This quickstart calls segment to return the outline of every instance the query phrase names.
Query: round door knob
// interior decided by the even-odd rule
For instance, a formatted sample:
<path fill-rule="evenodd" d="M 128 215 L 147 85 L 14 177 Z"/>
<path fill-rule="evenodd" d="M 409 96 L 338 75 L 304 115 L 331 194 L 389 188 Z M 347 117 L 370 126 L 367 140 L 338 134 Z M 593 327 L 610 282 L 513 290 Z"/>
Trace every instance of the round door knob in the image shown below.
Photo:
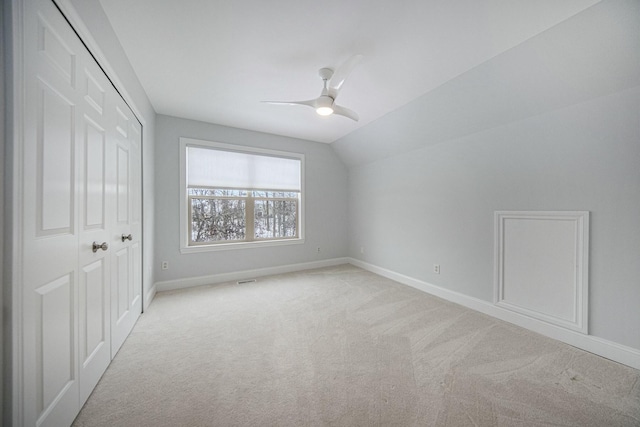
<path fill-rule="evenodd" d="M 94 253 L 101 249 L 105 252 L 108 248 L 108 246 L 107 242 L 102 242 L 104 243 L 100 244 L 94 241 L 92 246 L 92 250 Z"/>
<path fill-rule="evenodd" d="M 127 234 L 129 235 L 122 234 L 121 238 L 123 243 L 124 242 L 127 240 L 132 241 L 133 237 L 132 239 L 132 234 Z"/>

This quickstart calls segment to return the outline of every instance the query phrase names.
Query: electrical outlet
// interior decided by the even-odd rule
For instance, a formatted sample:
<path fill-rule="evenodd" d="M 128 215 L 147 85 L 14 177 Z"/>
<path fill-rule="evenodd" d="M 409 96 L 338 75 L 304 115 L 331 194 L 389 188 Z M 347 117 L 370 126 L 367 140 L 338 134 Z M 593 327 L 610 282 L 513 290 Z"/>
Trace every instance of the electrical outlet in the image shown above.
<path fill-rule="evenodd" d="M 163 261 L 161 265 L 162 270 L 167 270 L 169 269 L 169 265 L 168 261 Z"/>
<path fill-rule="evenodd" d="M 440 274 L 440 265 L 438 264 L 434 264 L 433 267 L 433 272 L 436 274 Z"/>
<path fill-rule="evenodd" d="M 319 246 L 317 249 L 318 254 L 319 253 L 321 252 L 321 248 Z"/>
<path fill-rule="evenodd" d="M 365 251 L 364 247 L 360 247 L 360 253 L 363 254 L 365 253 Z"/>

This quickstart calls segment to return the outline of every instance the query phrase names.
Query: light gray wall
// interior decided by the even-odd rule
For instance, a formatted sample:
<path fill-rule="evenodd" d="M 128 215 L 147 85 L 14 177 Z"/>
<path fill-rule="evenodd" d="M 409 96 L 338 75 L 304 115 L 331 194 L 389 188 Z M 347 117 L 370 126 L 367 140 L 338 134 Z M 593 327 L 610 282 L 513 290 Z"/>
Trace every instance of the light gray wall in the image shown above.
<path fill-rule="evenodd" d="M 336 141 L 332 145 L 347 165 L 363 164 L 429 145 L 437 144 L 539 114 L 640 85 L 640 0 L 605 0 L 455 78 L 404 106 Z"/>
<path fill-rule="evenodd" d="M 640 13 L 640 2 L 630 0 L 610 1 L 606 0 L 458 77 L 400 109 L 332 144 L 349 169 L 349 256 L 488 302 L 493 301 L 494 231 L 494 210 L 590 210 L 589 334 L 640 350 L 640 285 Z M 432 274 L 433 264 L 441 264 L 441 275 Z"/>
<path fill-rule="evenodd" d="M 101 5 L 99 0 L 56 0 L 63 5 L 63 10 L 68 10 L 70 5 L 90 34 L 90 36 L 108 62 L 106 71 L 116 80 L 116 86 L 142 123 L 143 127 L 143 142 L 142 149 L 143 167 L 143 233 L 144 237 L 143 248 L 143 290 L 145 297 L 145 308 L 148 303 L 149 295 L 154 282 L 153 272 L 155 240 L 154 231 L 154 178 L 155 122 L 156 114 L 154 109 L 135 73 Z M 81 37 L 86 35 L 80 30 Z M 91 49 L 92 44 L 88 43 Z"/>
<path fill-rule="evenodd" d="M 157 281 L 163 281 L 308 262 L 345 256 L 347 249 L 346 205 L 347 201 L 347 169 L 338 158 L 329 145 L 167 116 L 158 114 L 156 124 L 156 196 L 156 255 L 155 276 Z M 182 207 L 179 194 L 179 137 L 186 137 L 211 141 L 300 153 L 305 154 L 305 244 L 185 254 L 179 253 L 179 211 Z M 170 269 L 164 271 L 159 268 L 162 261 L 168 261 Z M 317 252 L 319 246 L 322 252 Z"/>
<path fill-rule="evenodd" d="M 590 334 L 639 349 L 640 300 L 640 91 L 638 87 L 433 146 L 409 152 L 368 164 L 349 168 L 349 256 L 455 291 L 491 302 L 493 297 L 494 233 L 493 212 L 497 210 L 585 210 L 591 213 L 590 242 Z M 441 264 L 441 275 L 432 274 L 432 265 Z"/>

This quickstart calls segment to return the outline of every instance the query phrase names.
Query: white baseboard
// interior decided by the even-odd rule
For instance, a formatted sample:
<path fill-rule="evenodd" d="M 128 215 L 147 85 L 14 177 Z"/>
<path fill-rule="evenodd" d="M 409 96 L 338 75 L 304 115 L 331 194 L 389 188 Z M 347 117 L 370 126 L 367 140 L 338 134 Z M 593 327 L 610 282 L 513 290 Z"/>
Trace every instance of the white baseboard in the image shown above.
<path fill-rule="evenodd" d="M 264 268 L 226 273 L 203 276 L 156 282 L 153 286 L 158 292 L 181 289 L 198 286 L 228 282 L 249 279 L 258 277 L 319 268 L 333 266 L 350 263 L 350 258 L 335 258 L 324 260 Z"/>
<path fill-rule="evenodd" d="M 151 303 L 157 292 L 157 288 L 156 284 L 153 284 L 151 288 L 145 293 L 143 303 L 144 303 L 143 310 L 147 309 Z"/>
<path fill-rule="evenodd" d="M 551 324 L 510 311 L 483 300 L 443 288 L 354 258 L 347 258 L 349 263 L 379 275 L 449 301 L 530 330 L 543 335 L 636 369 L 640 369 L 640 350 L 626 346 L 591 335 L 587 335 Z"/>

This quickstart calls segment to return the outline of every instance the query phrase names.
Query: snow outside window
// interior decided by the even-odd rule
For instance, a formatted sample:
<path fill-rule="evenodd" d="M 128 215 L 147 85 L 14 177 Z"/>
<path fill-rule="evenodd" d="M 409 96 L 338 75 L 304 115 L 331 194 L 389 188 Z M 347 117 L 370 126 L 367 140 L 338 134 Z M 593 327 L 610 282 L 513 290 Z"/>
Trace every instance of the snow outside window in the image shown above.
<path fill-rule="evenodd" d="M 300 154 L 288 153 L 200 141 L 182 138 L 184 195 L 186 215 L 186 237 L 183 248 L 216 248 L 254 244 L 293 243 L 302 239 L 302 183 L 304 157 Z"/>

